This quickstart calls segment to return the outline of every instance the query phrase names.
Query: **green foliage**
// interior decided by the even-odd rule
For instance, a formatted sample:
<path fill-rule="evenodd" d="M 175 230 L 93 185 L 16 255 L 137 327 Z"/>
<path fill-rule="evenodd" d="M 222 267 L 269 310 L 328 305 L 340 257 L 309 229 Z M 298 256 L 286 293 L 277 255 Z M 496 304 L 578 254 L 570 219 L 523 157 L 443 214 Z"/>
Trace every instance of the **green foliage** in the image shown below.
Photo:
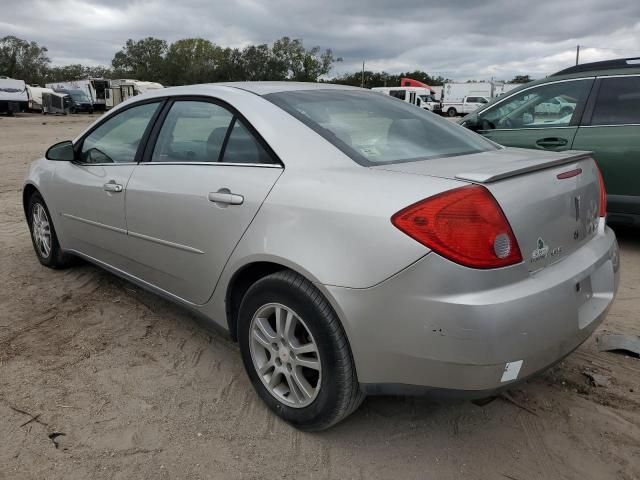
<path fill-rule="evenodd" d="M 322 50 L 318 47 L 306 49 L 301 40 L 284 37 L 274 42 L 272 46 L 266 44 L 252 45 L 242 49 L 222 48 L 205 39 L 199 38 L 191 38 L 179 40 L 168 46 L 165 41 L 150 37 L 136 41 L 129 39 L 122 50 L 116 53 L 112 62 L 115 76 L 127 77 L 159 82 L 168 85 L 180 85 L 221 81 L 282 80 L 316 81 L 323 75 L 329 73 L 333 63 L 342 59 L 335 59 L 331 50 Z"/>
<path fill-rule="evenodd" d="M 168 47 L 166 41 L 152 37 L 148 37 L 143 39 L 135 41 L 131 39 L 127 40 L 123 49 L 116 53 L 112 61 L 115 77 L 132 78 L 146 80 L 156 79 L 162 76 L 165 65 L 165 58 Z"/>
<path fill-rule="evenodd" d="M 36 42 L 29 42 L 18 38 L 14 36 L 6 36 L 0 39 L 0 75 L 23 80 L 29 84 L 41 84 L 44 78 L 50 61 L 47 55 L 47 48 L 41 46 Z"/>
<path fill-rule="evenodd" d="M 50 67 L 47 71 L 45 77 L 45 82 L 61 82 L 70 80 L 92 78 L 109 78 L 111 75 L 111 70 L 105 67 L 99 66 L 86 66 L 79 64 L 73 64 L 71 65 Z"/>

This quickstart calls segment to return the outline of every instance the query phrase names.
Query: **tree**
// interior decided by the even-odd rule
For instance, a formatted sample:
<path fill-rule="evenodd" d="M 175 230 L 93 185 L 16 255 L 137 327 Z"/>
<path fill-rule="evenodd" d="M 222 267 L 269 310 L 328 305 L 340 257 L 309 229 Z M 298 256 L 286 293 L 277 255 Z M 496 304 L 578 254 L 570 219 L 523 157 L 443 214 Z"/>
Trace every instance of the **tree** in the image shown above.
<path fill-rule="evenodd" d="M 172 85 L 178 85 L 193 84 L 209 82 L 216 76 L 216 72 L 221 66 L 224 61 L 224 50 L 220 47 L 207 40 L 200 38 L 191 38 L 175 41 L 169 48 L 165 58 L 165 73 L 164 77 L 167 84 Z"/>
<path fill-rule="evenodd" d="M 44 79 L 50 60 L 47 54 L 47 48 L 41 46 L 36 42 L 29 42 L 13 36 L 6 36 L 0 40 L 0 75 L 6 76 L 23 80 L 28 84 L 40 84 Z"/>
<path fill-rule="evenodd" d="M 246 80 L 260 81 L 267 80 L 286 80 L 287 70 L 286 64 L 276 57 L 267 44 L 255 45 L 249 46 L 243 49 L 241 57 L 242 69 Z"/>
<path fill-rule="evenodd" d="M 52 67 L 48 69 L 45 77 L 47 82 L 62 82 L 70 80 L 93 78 L 107 78 L 111 77 L 111 70 L 105 67 L 99 66 L 86 66 L 79 64 L 71 64 L 73 65 L 59 66 Z"/>
<path fill-rule="evenodd" d="M 510 83 L 528 83 L 532 81 L 532 80 L 529 75 L 516 75 L 511 81 Z"/>
<path fill-rule="evenodd" d="M 334 62 L 343 60 L 340 58 L 334 58 L 331 48 L 323 51 L 317 46 L 310 49 L 306 50 L 301 39 L 296 39 L 291 40 L 289 37 L 283 37 L 273 43 L 272 50 L 274 66 L 282 72 L 286 72 L 285 78 L 289 80 L 302 81 L 310 81 L 315 82 L 323 75 L 328 74 L 331 69 Z"/>
<path fill-rule="evenodd" d="M 123 49 L 116 53 L 112 61 L 112 65 L 116 76 L 125 77 L 131 77 L 135 79 L 149 81 L 156 81 L 160 82 L 164 81 L 165 56 L 167 52 L 167 41 L 152 37 L 148 37 L 137 41 L 128 38 Z"/>

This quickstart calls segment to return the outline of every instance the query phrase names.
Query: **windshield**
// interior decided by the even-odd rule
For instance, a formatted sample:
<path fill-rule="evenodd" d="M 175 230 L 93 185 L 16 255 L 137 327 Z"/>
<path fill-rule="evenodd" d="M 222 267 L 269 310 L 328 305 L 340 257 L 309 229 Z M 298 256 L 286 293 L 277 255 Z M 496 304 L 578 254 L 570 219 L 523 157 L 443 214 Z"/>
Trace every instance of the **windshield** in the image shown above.
<path fill-rule="evenodd" d="M 494 150 L 498 148 L 480 136 L 443 118 L 387 95 L 374 92 L 342 90 L 304 90 L 269 94 L 264 97 L 307 125 L 358 163 L 366 166 L 405 162 L 468 154 Z"/>
<path fill-rule="evenodd" d="M 83 92 L 79 90 L 72 90 L 68 92 L 75 102 L 90 102 L 89 98 L 86 93 Z"/>

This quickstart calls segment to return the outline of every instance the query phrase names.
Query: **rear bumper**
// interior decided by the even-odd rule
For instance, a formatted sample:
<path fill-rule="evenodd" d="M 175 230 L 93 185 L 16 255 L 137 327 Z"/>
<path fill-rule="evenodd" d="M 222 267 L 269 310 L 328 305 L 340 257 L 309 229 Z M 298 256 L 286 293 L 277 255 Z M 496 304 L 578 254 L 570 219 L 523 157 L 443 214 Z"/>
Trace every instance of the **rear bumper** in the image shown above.
<path fill-rule="evenodd" d="M 559 262 L 530 275 L 525 264 L 491 271 L 474 270 L 460 266 L 432 253 L 390 279 L 370 289 L 350 289 L 338 287 L 326 287 L 345 325 L 354 356 L 359 380 L 369 393 L 407 393 L 456 391 L 466 396 L 484 396 L 547 368 L 567 355 L 585 341 L 604 319 L 614 297 L 619 281 L 617 244 L 613 232 L 601 222 L 599 234 L 590 242 Z"/>

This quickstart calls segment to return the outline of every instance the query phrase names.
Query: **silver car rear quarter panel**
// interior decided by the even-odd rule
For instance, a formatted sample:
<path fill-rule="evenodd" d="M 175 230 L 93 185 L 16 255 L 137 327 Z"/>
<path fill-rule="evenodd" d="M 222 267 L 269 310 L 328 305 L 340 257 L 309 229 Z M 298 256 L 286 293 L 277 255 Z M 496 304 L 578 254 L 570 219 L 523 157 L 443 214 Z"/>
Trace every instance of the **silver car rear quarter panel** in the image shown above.
<path fill-rule="evenodd" d="M 463 267 L 432 253 L 380 285 L 366 289 L 326 288 L 347 327 L 360 383 L 366 385 L 402 384 L 455 390 L 482 391 L 498 388 L 543 369 L 565 356 L 582 343 L 604 319 L 618 287 L 617 244 L 613 232 L 601 222 L 600 231 L 594 239 L 566 258 L 533 274 L 529 274 L 524 263 L 512 267 L 493 270 L 475 270 Z M 505 372 L 508 363 L 515 363 L 518 371 L 515 378 Z"/>

